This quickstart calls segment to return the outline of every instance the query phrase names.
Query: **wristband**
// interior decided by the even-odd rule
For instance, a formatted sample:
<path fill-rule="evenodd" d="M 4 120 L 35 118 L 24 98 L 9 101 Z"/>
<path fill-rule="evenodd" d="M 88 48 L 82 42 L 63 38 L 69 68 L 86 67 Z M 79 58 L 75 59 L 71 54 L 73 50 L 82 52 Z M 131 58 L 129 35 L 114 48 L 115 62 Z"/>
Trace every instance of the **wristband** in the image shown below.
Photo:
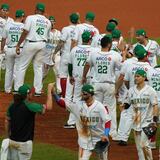
<path fill-rule="evenodd" d="M 56 94 L 53 94 L 54 99 L 57 101 L 61 100 L 60 99 L 60 96 Z"/>
<path fill-rule="evenodd" d="M 104 133 L 106 136 L 109 136 L 110 128 L 105 128 Z"/>

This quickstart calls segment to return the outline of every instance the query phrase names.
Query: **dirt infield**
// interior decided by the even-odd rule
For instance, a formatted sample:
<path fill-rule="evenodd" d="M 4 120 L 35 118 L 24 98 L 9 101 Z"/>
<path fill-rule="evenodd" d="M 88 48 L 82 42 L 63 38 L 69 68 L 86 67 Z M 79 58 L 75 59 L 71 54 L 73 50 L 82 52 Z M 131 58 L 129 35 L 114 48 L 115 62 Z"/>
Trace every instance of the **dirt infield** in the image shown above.
<path fill-rule="evenodd" d="M 141 0 L 131 0 L 133 1 L 127 0 L 91 0 L 40 0 L 40 2 L 44 2 L 46 5 L 46 13 L 49 15 L 53 15 L 56 17 L 57 23 L 57 28 L 61 29 L 63 26 L 68 25 L 68 15 L 72 12 L 79 12 L 83 21 L 84 14 L 88 11 L 92 11 L 96 13 L 96 17 L 95 24 L 99 29 L 100 27 L 101 32 L 104 32 L 105 27 L 106 23 L 111 17 L 115 17 L 119 19 L 120 23 L 120 24 L 119 28 L 123 31 L 123 35 L 127 36 L 127 33 L 130 27 L 143 28 L 145 28 L 148 33 L 149 36 L 155 37 L 159 37 L 160 35 L 160 29 L 159 31 L 160 23 L 160 18 L 159 9 L 160 1 L 158 0 L 151 1 Z M 17 9 L 23 9 L 25 10 L 27 15 L 30 14 L 34 13 L 34 9 L 36 2 L 39 2 L 39 0 L 26 1 L 18 0 L 0 0 L 0 4 L 5 2 L 9 4 L 10 4 L 10 12 L 13 17 L 16 10 Z"/>
<path fill-rule="evenodd" d="M 48 112 L 44 115 L 38 115 L 36 118 L 35 141 L 43 142 L 53 144 L 67 148 L 77 151 L 78 150 L 77 139 L 77 135 L 76 130 L 63 129 L 62 125 L 63 126 L 65 122 L 65 120 L 68 116 L 68 114 L 65 110 L 60 108 L 55 104 L 54 104 L 52 112 Z M 137 155 L 135 145 L 130 144 L 126 147 L 122 147 L 118 146 L 116 142 L 111 142 L 110 155 L 109 153 L 110 160 L 137 160 Z M 3 93 L 0 93 L 0 135 L 3 135 L 4 131 L 4 118 L 6 109 L 12 98 L 12 95 L 7 95 Z M 158 160 L 158 150 L 154 150 L 153 154 L 154 156 L 154 160 Z M 38 98 L 34 99 L 35 101 L 43 103 L 45 102 L 45 98 L 44 97 L 42 98 Z"/>

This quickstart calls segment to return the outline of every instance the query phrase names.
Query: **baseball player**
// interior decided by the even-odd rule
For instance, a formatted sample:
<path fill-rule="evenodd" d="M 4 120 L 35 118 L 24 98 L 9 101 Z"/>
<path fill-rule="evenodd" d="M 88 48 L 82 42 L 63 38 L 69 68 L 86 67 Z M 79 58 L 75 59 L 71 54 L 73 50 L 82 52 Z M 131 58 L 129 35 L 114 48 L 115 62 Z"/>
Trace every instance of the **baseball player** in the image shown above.
<path fill-rule="evenodd" d="M 25 14 L 23 10 L 17 10 L 15 14 L 15 18 L 16 17 L 14 22 L 11 22 L 7 23 L 3 31 L 2 38 L 1 49 L 3 53 L 4 51 L 5 44 L 7 47 L 5 52 L 6 54 L 6 64 L 5 81 L 5 92 L 7 93 L 11 93 L 12 87 L 12 82 L 13 82 L 16 70 L 19 66 L 17 66 L 17 62 L 19 61 L 19 55 L 16 54 L 16 46 L 22 33 L 24 26 L 23 22 Z M 23 44 L 21 44 L 21 49 L 23 46 Z"/>
<path fill-rule="evenodd" d="M 36 8 L 35 15 L 28 16 L 26 19 L 24 27 L 24 31 L 23 31 L 19 41 L 16 48 L 16 53 L 19 54 L 21 53 L 19 52 L 21 43 L 25 40 L 25 43 L 18 63 L 19 67 L 17 70 L 15 78 L 15 91 L 17 91 L 19 87 L 20 86 L 24 83 L 24 79 L 25 73 L 31 61 L 33 61 L 34 76 L 34 80 L 35 96 L 39 96 L 41 95 L 42 85 L 42 75 L 43 63 L 44 49 L 48 40 L 51 29 L 51 24 L 49 20 L 43 15 L 45 11 L 45 5 L 42 3 L 37 3 Z"/>
<path fill-rule="evenodd" d="M 160 112 L 160 67 L 158 64 L 156 67 L 149 71 L 151 72 L 147 73 L 149 74 L 148 78 L 149 76 L 148 82 L 149 80 L 149 85 L 156 90 L 158 97 L 158 107 Z M 156 138 L 155 136 L 151 138 L 150 141 L 150 145 L 151 149 L 156 149 Z M 160 120 L 160 115 L 159 118 Z"/>
<path fill-rule="evenodd" d="M 60 51 L 61 53 L 60 64 L 59 73 L 61 89 L 62 92 L 61 93 L 62 97 L 66 97 L 66 98 L 71 100 L 73 97 L 73 85 L 70 84 L 68 76 L 68 66 L 69 58 L 71 47 L 71 40 L 73 36 L 73 31 L 74 31 L 76 26 L 79 22 L 79 15 L 76 13 L 71 13 L 69 17 L 70 23 L 69 25 L 64 27 L 61 32 L 61 35 L 60 40 L 54 52 L 54 56 L 55 55 Z M 69 118 L 67 122 L 64 126 L 64 128 L 68 129 L 73 128 L 71 129 L 75 128 L 75 118 L 73 114 L 71 113 L 70 112 Z"/>
<path fill-rule="evenodd" d="M 79 154 L 79 160 L 89 160 L 92 153 L 95 147 L 96 142 L 101 141 L 106 142 L 104 141 L 109 141 L 108 137 L 110 129 L 110 123 L 111 121 L 110 116 L 102 103 L 94 99 L 94 89 L 92 85 L 86 84 L 81 89 L 82 100 L 75 102 L 77 103 L 71 102 L 69 102 L 66 98 L 65 101 L 61 98 L 54 92 L 53 95 L 56 101 L 61 107 L 66 108 L 75 115 L 76 119 L 76 126 L 78 133 Z M 108 151 L 107 149 L 101 154 L 97 154 L 99 160 L 107 160 L 108 158 Z"/>
<path fill-rule="evenodd" d="M 141 69 L 147 72 L 148 80 L 149 78 L 149 74 L 148 74 L 152 68 L 147 61 L 148 60 L 147 56 L 147 52 L 141 45 L 137 45 L 134 50 L 135 55 L 138 59 L 138 63 L 136 60 L 137 59 L 133 59 L 132 63 L 127 66 L 127 69 L 124 69 L 122 72 L 122 73 L 124 76 L 124 80 L 126 85 L 128 89 L 134 86 L 135 84 L 134 78 L 135 74 L 135 72 L 139 69 Z M 118 133 L 119 145 L 126 145 L 130 134 L 132 123 L 133 125 L 133 122 L 132 115 L 133 111 L 131 106 L 130 108 L 124 111 L 122 111 L 122 116 L 121 114 L 122 119 L 120 121 L 119 130 L 118 128 Z M 125 74 L 124 72 L 125 70 Z"/>
<path fill-rule="evenodd" d="M 101 44 L 102 48 L 101 51 L 96 52 L 90 56 L 85 65 L 83 73 L 83 77 L 82 82 L 85 83 L 86 81 L 86 76 L 90 67 L 93 67 L 94 73 L 93 77 L 92 82 L 95 88 L 95 98 L 100 101 L 103 105 L 107 107 L 111 116 L 112 121 L 111 130 L 110 134 L 112 138 L 112 140 L 117 140 L 117 129 L 116 110 L 116 100 L 114 92 L 115 92 L 115 68 L 116 68 L 120 69 L 121 65 L 121 56 L 116 52 L 112 50 L 110 50 L 112 44 L 112 40 L 110 37 L 106 36 L 104 36 L 101 40 Z"/>
<path fill-rule="evenodd" d="M 48 91 L 46 103 L 44 105 L 36 103 L 32 103 L 28 100 L 30 100 L 32 96 L 31 87 L 26 84 L 25 84 L 19 88 L 17 94 L 14 94 L 14 98 L 13 101 L 8 108 L 7 112 L 6 117 L 5 123 L 7 136 L 9 139 L 8 154 L 7 159 L 14 160 L 30 160 L 32 155 L 32 150 L 33 146 L 32 146 L 34 134 L 34 129 L 35 117 L 36 113 L 44 114 L 46 110 L 50 110 L 52 109 L 52 105 L 50 105 L 52 100 L 52 91 L 53 87 L 50 85 L 48 85 Z M 1 151 L 5 151 L 4 155 L 5 153 L 6 155 L 6 147 L 5 149 Z M 5 159 L 4 158 L 1 154 L 2 159 Z M 3 153 L 4 152 L 0 153 L 3 154 Z"/>
<path fill-rule="evenodd" d="M 72 88 L 69 84 L 67 84 L 68 70 L 68 63 L 69 55 L 71 48 L 71 41 L 75 28 L 78 23 L 79 19 L 79 17 L 77 13 L 73 13 L 69 16 L 70 22 L 70 24 L 62 29 L 61 34 L 60 40 L 54 52 L 54 55 L 57 55 L 57 52 L 61 50 L 61 56 L 60 63 L 59 74 L 61 87 L 62 93 L 62 97 L 65 97 L 66 91 L 66 84 L 68 85 L 69 92 L 67 89 L 68 94 L 67 92 L 68 96 L 72 90 L 73 86 Z"/>
<path fill-rule="evenodd" d="M 153 160 L 151 148 L 150 149 L 149 142 L 150 142 L 146 134 L 144 133 L 143 128 L 147 126 L 151 123 L 154 122 L 155 124 L 156 125 L 158 117 L 158 103 L 157 94 L 155 90 L 150 86 L 145 83 L 146 77 L 147 79 L 147 74 L 144 70 L 138 69 L 135 73 L 135 77 L 134 77 L 136 85 L 130 88 L 129 91 L 127 106 L 126 104 L 124 105 L 125 107 L 131 105 L 130 107 L 134 108 L 133 109 L 133 127 L 135 140 L 136 146 L 138 153 L 139 160 Z"/>
<path fill-rule="evenodd" d="M 70 83 L 74 85 L 73 102 L 79 101 L 81 98 L 81 92 L 82 84 L 81 82 L 83 74 L 83 69 L 85 65 L 86 61 L 92 53 L 93 55 L 95 51 L 96 53 L 96 49 L 91 47 L 90 44 L 91 44 L 92 36 L 90 32 L 86 31 L 82 34 L 82 45 L 78 45 L 71 50 L 70 56 L 68 70 L 69 68 Z M 87 75 L 87 83 L 90 83 L 91 76 L 89 72 Z"/>
<path fill-rule="evenodd" d="M 44 50 L 45 54 L 44 58 L 43 75 L 43 80 L 44 80 L 48 73 L 50 68 L 53 68 L 56 76 L 57 88 L 60 92 L 61 90 L 60 83 L 59 72 L 58 74 L 59 70 L 59 65 L 60 57 L 60 53 L 57 54 L 55 58 L 55 59 L 54 63 L 52 59 L 53 55 L 53 53 L 56 47 L 59 42 L 61 34 L 59 30 L 55 29 L 55 27 L 56 21 L 54 16 L 49 16 L 49 19 L 51 23 L 51 29 L 50 36 L 47 43 L 46 42 L 46 46 Z"/>
<path fill-rule="evenodd" d="M 0 14 L 0 43 L 2 39 L 2 36 L 3 30 L 6 24 L 6 23 L 15 21 L 11 18 L 9 16 L 8 18 L 9 10 L 9 5 L 7 4 L 3 4 L 1 5 Z"/>
<path fill-rule="evenodd" d="M 148 60 L 151 66 L 153 67 L 157 65 L 157 56 L 160 56 L 160 52 L 158 43 L 156 41 L 148 39 L 146 31 L 144 29 L 140 29 L 136 31 L 136 38 L 138 42 L 137 43 L 133 45 L 133 50 L 135 46 L 138 45 L 142 45 L 148 52 Z"/>
<path fill-rule="evenodd" d="M 82 44 L 82 38 L 81 36 L 84 31 L 87 31 L 92 32 L 93 36 L 97 36 L 95 35 L 99 34 L 99 30 L 95 27 L 94 28 L 93 23 L 95 18 L 95 14 L 93 12 L 89 12 L 87 13 L 86 14 L 85 19 L 85 23 L 79 24 L 77 25 L 74 31 L 74 33 L 72 39 L 72 48 L 75 46 L 79 44 Z"/>

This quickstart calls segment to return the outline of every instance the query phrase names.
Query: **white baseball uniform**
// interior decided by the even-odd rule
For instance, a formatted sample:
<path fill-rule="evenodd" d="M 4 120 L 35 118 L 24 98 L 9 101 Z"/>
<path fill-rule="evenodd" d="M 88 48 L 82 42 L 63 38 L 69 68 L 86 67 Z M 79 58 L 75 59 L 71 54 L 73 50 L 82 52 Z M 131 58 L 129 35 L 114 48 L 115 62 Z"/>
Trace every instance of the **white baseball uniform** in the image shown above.
<path fill-rule="evenodd" d="M 71 50 L 70 56 L 69 63 L 72 64 L 73 68 L 72 75 L 73 73 L 73 77 L 75 81 L 74 87 L 73 102 L 79 101 L 81 98 L 81 91 L 82 85 L 81 81 L 82 79 L 84 66 L 89 56 L 98 50 L 100 50 L 94 48 L 89 45 L 79 45 L 75 47 Z M 91 76 L 89 72 L 87 75 L 87 81 L 88 79 L 87 83 L 90 83 Z"/>
<path fill-rule="evenodd" d="M 81 36 L 85 30 L 86 31 L 93 32 L 95 37 L 98 33 L 99 35 L 99 30 L 97 28 L 90 24 L 84 23 L 80 24 L 78 24 L 75 29 L 74 31 L 73 38 L 72 39 L 77 41 L 79 43 L 77 44 L 82 44 L 82 37 Z"/>
<path fill-rule="evenodd" d="M 4 29 L 1 37 L 6 39 L 6 47 L 7 45 L 6 52 L 6 65 L 5 82 L 5 91 L 6 93 L 10 93 L 12 89 L 12 83 L 15 78 L 15 73 L 18 67 L 17 63 L 19 60 L 19 55 L 16 54 L 16 46 L 18 42 L 22 32 L 23 32 L 24 24 L 19 22 L 9 22 L 11 23 L 7 23 Z M 21 47 L 23 47 L 23 44 L 21 44 Z"/>
<path fill-rule="evenodd" d="M 139 90 L 137 89 L 137 85 L 134 86 L 129 89 L 128 102 L 132 106 L 129 106 L 133 108 L 133 129 L 139 134 L 135 134 L 135 140 L 139 158 L 139 160 L 144 160 L 147 158 L 149 160 L 153 160 L 151 148 L 149 146 L 149 140 L 143 131 L 143 127 L 144 127 L 148 126 L 152 121 L 153 123 L 153 106 L 158 104 L 157 94 L 155 90 L 150 86 L 146 84 L 141 90 Z M 145 157 L 146 155 L 146 158 Z"/>
<path fill-rule="evenodd" d="M 70 53 L 71 47 L 71 40 L 73 36 L 73 33 L 75 29 L 76 25 L 71 24 L 67 26 L 62 28 L 60 40 L 64 42 L 64 44 L 61 50 L 60 69 L 59 67 L 59 77 L 63 79 L 67 78 L 66 89 L 65 97 L 68 99 L 72 100 L 73 96 L 73 85 L 70 84 L 68 76 L 68 65 Z M 73 114 L 71 113 L 70 112 L 69 118 L 67 122 L 67 124 L 71 125 L 74 124 L 75 124 L 75 118 Z"/>
<path fill-rule="evenodd" d="M 100 51 L 93 54 L 91 54 L 91 55 L 87 61 L 90 65 L 92 68 L 93 66 L 94 75 L 92 80 L 95 90 L 95 98 L 105 105 L 106 107 L 107 105 L 112 120 L 111 129 L 110 133 L 113 139 L 117 136 L 117 129 L 116 110 L 116 106 L 115 89 L 115 69 L 121 67 L 121 57 L 118 52 L 113 51 L 105 52 Z"/>
<path fill-rule="evenodd" d="M 104 135 L 104 131 L 105 127 L 104 124 L 109 121 L 111 120 L 110 116 L 107 111 L 103 104 L 96 100 L 93 103 L 89 108 L 84 101 L 80 101 L 75 103 L 66 101 L 66 106 L 70 112 L 71 112 L 75 115 L 76 119 L 76 126 L 78 133 L 78 142 L 80 149 L 79 151 L 83 150 L 84 151 L 79 158 L 79 160 L 89 160 L 90 157 L 95 146 L 96 142 L 100 141 L 102 136 Z M 103 160 L 107 160 L 107 152 L 106 155 Z"/>
<path fill-rule="evenodd" d="M 146 46 L 143 45 L 139 43 L 137 43 L 133 46 L 133 50 L 135 46 L 136 48 L 136 45 L 141 45 L 149 52 L 148 59 L 151 66 L 153 67 L 157 65 L 157 56 L 160 56 L 160 51 L 159 46 L 157 42 L 153 40 L 148 40 L 148 42 Z"/>
<path fill-rule="evenodd" d="M 120 115 L 120 118 L 118 130 L 118 139 L 124 141 L 126 141 L 127 142 L 131 131 L 131 127 L 133 122 L 132 119 L 132 108 L 128 108 L 128 109 L 123 110 Z M 122 67 L 120 73 L 120 74 L 125 75 L 125 74 L 127 71 L 128 66 L 129 66 L 137 62 L 139 60 L 135 57 L 131 57 L 133 58 L 130 58 L 125 61 L 124 62 L 122 65 Z M 124 103 L 126 96 L 128 91 L 126 92 L 125 93 L 121 100 L 122 104 Z"/>
<path fill-rule="evenodd" d="M 45 16 L 37 14 L 26 17 L 24 28 L 28 32 L 24 45 L 22 52 L 22 56 L 20 56 L 19 64 L 18 62 L 19 67 L 17 71 L 15 85 L 15 90 L 17 91 L 19 87 L 23 85 L 24 81 L 24 78 L 26 70 L 28 67 L 31 61 L 33 61 L 34 75 L 34 82 L 35 92 L 38 94 L 40 94 L 42 89 L 42 73 L 43 63 L 44 49 L 48 40 L 51 28 L 51 23 Z"/>

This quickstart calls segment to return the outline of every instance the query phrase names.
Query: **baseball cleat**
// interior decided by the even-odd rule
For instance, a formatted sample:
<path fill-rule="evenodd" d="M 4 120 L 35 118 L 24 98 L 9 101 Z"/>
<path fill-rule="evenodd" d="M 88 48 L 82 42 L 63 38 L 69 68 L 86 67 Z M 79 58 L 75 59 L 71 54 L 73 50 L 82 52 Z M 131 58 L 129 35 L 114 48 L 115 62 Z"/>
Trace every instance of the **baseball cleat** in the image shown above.
<path fill-rule="evenodd" d="M 66 124 L 63 126 L 63 128 L 68 129 L 75 129 L 76 128 L 75 124 L 70 124 L 72 125 Z"/>
<path fill-rule="evenodd" d="M 122 140 L 120 140 L 118 144 L 118 145 L 123 146 L 127 146 L 127 142 Z"/>
<path fill-rule="evenodd" d="M 34 96 L 36 97 L 40 97 L 41 95 L 41 93 L 35 93 Z"/>

